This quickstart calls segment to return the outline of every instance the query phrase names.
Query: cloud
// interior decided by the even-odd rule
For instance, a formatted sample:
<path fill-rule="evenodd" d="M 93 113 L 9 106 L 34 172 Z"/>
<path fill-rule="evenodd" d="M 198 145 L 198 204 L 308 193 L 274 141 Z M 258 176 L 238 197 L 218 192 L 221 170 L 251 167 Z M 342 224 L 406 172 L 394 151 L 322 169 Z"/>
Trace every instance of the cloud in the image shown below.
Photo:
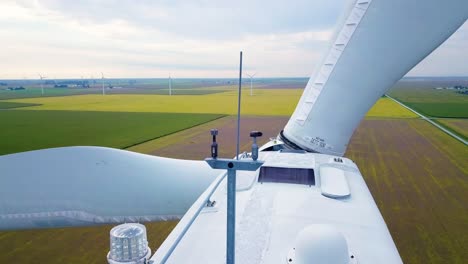
<path fill-rule="evenodd" d="M 337 16 L 343 8 L 343 0 L 337 1 L 321 1 L 299 0 L 292 2 L 275 0 L 263 1 L 249 1 L 245 0 L 231 1 L 177 1 L 144 1 L 123 0 L 119 1 L 101 0 L 78 0 L 72 1 L 44 0 L 42 1 L 27 1 L 23 6 L 35 9 L 39 6 L 44 9 L 63 14 L 72 19 L 85 23 L 104 24 L 117 20 L 123 20 L 146 30 L 154 30 L 194 38 L 218 39 L 223 38 L 234 39 L 246 34 L 292 33 L 292 32 L 329 29 L 334 25 Z"/>
<path fill-rule="evenodd" d="M 170 73 L 179 77 L 237 77 L 238 51 L 243 50 L 245 54 L 244 66 L 247 71 L 256 71 L 260 77 L 283 76 L 309 76 L 327 48 L 335 24 L 345 5 L 345 0 L 324 1 L 299 0 L 295 2 L 274 0 L 266 1 L 200 1 L 164 0 L 160 1 L 144 0 L 17 0 L 5 0 L 0 3 L 0 34 L 4 40 L 0 52 L 0 59 L 8 65 L 0 74 L 0 78 L 20 78 L 24 76 L 35 77 L 38 71 L 59 78 L 98 75 L 102 70 L 110 77 L 161 77 Z M 466 26 L 438 50 L 410 73 L 418 75 L 459 72 L 467 69 L 460 59 L 459 50 L 467 47 Z M 453 60 L 453 69 L 443 69 L 438 63 L 444 60 Z"/>

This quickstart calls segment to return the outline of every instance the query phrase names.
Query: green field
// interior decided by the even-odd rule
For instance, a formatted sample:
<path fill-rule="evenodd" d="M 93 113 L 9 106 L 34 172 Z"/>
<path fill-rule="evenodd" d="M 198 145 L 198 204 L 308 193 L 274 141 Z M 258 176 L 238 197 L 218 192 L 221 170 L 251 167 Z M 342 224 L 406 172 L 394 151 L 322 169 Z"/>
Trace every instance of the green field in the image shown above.
<path fill-rule="evenodd" d="M 8 91 L 10 90 L 0 90 L 0 100 L 12 99 L 23 98 L 48 97 L 59 96 L 64 96 L 84 94 L 91 93 L 99 93 L 98 89 L 84 89 L 76 88 L 72 89 L 52 88 L 44 88 L 45 92 L 43 96 L 41 90 L 41 89 L 37 87 L 32 88 L 27 86 L 26 90 Z"/>
<path fill-rule="evenodd" d="M 68 96 L 77 95 L 96 94 L 102 95 L 102 87 L 82 88 L 54 88 L 50 87 L 44 88 L 45 91 L 43 96 L 40 87 L 29 87 L 25 90 L 18 90 L 14 91 L 6 90 L 0 90 L 0 100 L 18 99 L 25 98 L 36 98 L 47 97 Z M 135 88 L 124 88 L 106 89 L 106 94 L 151 94 L 168 95 L 169 91 L 167 88 L 154 88 L 143 85 L 141 87 Z M 221 87 L 198 88 L 178 88 L 172 89 L 172 95 L 203 95 L 224 92 L 228 90 L 234 90 L 234 87 L 220 86 Z"/>
<path fill-rule="evenodd" d="M 418 87 L 405 86 L 401 87 L 396 87 L 390 90 L 388 94 L 425 115 L 435 117 L 468 118 L 468 96 L 457 93 L 455 90 L 442 89 L 438 90 L 433 87 Z"/>
<path fill-rule="evenodd" d="M 14 111 L 0 111 L 0 155 L 5 154 L 45 148 L 79 145 L 89 145 L 124 148 L 166 135 L 216 119 L 223 115 L 213 114 L 185 114 L 163 113 L 142 113 L 74 111 Z"/>
<path fill-rule="evenodd" d="M 404 103 L 413 109 L 427 116 L 434 117 L 438 117 L 461 118 L 468 118 L 468 100 L 465 102 L 433 103 L 418 103 L 412 102 Z"/>

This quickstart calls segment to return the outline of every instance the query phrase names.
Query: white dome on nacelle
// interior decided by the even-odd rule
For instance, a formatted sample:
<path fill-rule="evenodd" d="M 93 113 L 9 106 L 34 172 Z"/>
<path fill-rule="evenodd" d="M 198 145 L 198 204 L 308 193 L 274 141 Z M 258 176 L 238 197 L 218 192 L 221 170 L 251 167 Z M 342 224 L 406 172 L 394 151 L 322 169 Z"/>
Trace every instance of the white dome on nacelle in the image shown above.
<path fill-rule="evenodd" d="M 350 256 L 346 239 L 345 238 L 342 233 L 332 226 L 323 224 L 315 224 L 307 227 L 300 231 L 295 240 L 294 246 L 289 253 L 287 259 L 287 263 L 296 264 L 350 264 L 354 256 Z"/>

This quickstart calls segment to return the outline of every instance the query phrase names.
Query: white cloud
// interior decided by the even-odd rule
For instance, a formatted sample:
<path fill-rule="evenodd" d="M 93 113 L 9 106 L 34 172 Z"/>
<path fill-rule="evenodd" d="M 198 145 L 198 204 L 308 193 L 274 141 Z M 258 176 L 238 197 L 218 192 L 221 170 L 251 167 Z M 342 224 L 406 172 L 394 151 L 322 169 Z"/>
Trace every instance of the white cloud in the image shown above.
<path fill-rule="evenodd" d="M 320 1 L 300 0 L 292 4 L 286 1 L 273 0 L 267 1 L 219 1 L 214 5 L 212 1 L 90 0 L 63 1 L 55 0 L 27 0 L 15 1 L 5 0 L 0 3 L 0 34 L 3 39 L 0 51 L 0 60 L 8 65 L 0 73 L 0 78 L 21 78 L 25 76 L 35 78 L 38 71 L 59 78 L 98 75 L 102 70 L 110 77 L 157 77 L 166 76 L 170 73 L 179 77 L 237 77 L 238 51 L 243 50 L 245 54 L 245 70 L 258 72 L 260 76 L 308 76 L 326 49 L 334 24 L 344 5 L 344 0 L 334 1 Z M 413 70 L 414 74 L 423 75 L 427 73 L 439 75 L 468 69 L 460 62 L 459 45 L 468 43 L 466 25 L 442 48 Z M 444 71 L 436 64 L 444 59 L 453 60 L 454 68 Z"/>

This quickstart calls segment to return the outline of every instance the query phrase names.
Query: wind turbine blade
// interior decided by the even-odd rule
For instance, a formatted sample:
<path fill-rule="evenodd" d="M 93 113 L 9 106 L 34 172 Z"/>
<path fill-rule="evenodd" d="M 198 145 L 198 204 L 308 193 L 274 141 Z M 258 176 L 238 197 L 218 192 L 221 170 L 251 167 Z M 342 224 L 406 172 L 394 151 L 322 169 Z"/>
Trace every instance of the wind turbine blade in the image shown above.
<path fill-rule="evenodd" d="M 360 121 L 376 101 L 396 82 L 455 32 L 468 19 L 468 0 L 450 0 L 442 2 L 438 0 L 421 0 L 417 1 L 397 0 L 388 1 L 384 0 L 355 0 L 332 41 L 330 49 L 318 71 L 311 77 L 293 115 L 287 124 L 281 136 L 291 147 L 309 151 L 335 155 L 344 155 L 350 138 Z"/>
<path fill-rule="evenodd" d="M 93 225 L 109 223 L 156 221 L 180 218 L 197 198 L 210 184 L 220 172 L 212 169 L 203 161 L 179 160 L 152 156 L 121 150 L 99 147 L 65 147 L 40 150 L 0 156 L 0 164 L 2 179 L 0 186 L 0 229 L 17 229 Z M 31 162 L 27 166 L 23 166 L 26 160 Z"/>

